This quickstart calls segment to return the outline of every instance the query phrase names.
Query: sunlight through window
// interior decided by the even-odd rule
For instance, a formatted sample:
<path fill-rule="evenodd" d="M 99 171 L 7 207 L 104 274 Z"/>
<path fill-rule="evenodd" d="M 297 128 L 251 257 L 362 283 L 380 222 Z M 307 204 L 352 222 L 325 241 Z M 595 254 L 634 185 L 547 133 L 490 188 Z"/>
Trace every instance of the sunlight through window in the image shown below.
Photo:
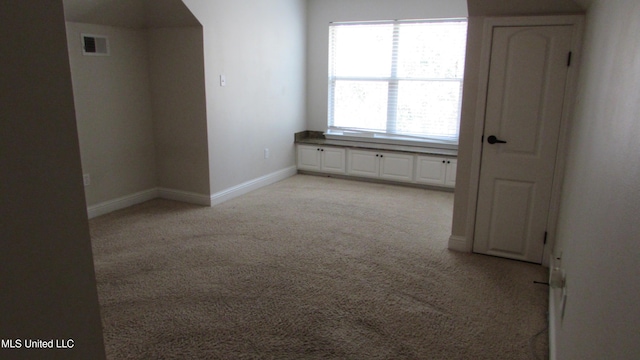
<path fill-rule="evenodd" d="M 328 126 L 330 130 L 345 130 L 367 134 L 384 134 L 451 143 L 457 143 L 459 128 L 466 43 L 467 19 L 372 22 L 362 23 L 334 23 L 330 25 L 329 98 L 329 113 Z"/>

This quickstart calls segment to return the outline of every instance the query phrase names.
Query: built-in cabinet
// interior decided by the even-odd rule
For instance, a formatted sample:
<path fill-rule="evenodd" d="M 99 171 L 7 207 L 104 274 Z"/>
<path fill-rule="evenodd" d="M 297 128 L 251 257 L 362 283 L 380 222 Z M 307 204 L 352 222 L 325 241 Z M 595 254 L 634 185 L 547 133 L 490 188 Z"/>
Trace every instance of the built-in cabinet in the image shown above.
<path fill-rule="evenodd" d="M 333 147 L 298 145 L 297 148 L 297 165 L 298 169 L 305 170 L 329 173 L 346 174 L 346 152 L 345 148 Z"/>
<path fill-rule="evenodd" d="M 409 182 L 413 182 L 413 170 L 414 156 L 405 154 L 384 152 L 378 152 L 362 150 L 353 150 L 349 149 L 347 152 L 347 174 L 350 175 L 368 177 L 396 181 Z"/>
<path fill-rule="evenodd" d="M 345 175 L 346 176 L 361 177 L 406 183 L 413 183 L 453 188 L 455 184 L 455 179 L 457 159 L 450 157 L 432 156 L 399 152 L 379 151 L 363 149 L 357 149 L 329 146 L 297 145 L 297 163 L 298 169 L 315 172 Z"/>
<path fill-rule="evenodd" d="M 416 161 L 416 182 L 418 183 L 441 186 L 454 187 L 457 167 L 457 160 L 450 158 L 418 155 Z"/>

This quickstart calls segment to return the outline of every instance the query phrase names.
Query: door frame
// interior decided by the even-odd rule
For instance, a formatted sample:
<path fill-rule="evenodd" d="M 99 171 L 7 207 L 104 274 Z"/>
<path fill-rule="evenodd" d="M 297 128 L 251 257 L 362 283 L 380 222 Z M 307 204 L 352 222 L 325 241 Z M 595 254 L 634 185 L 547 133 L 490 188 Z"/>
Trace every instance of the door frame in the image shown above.
<path fill-rule="evenodd" d="M 482 43 L 479 69 L 478 90 L 476 100 L 475 124 L 472 137 L 473 141 L 470 174 L 466 226 L 466 247 L 468 252 L 472 252 L 475 230 L 483 143 L 482 139 L 485 123 L 486 103 L 488 92 L 490 61 L 493 29 L 497 27 L 510 26 L 538 26 L 573 25 L 572 50 L 572 64 L 568 71 L 560 129 L 548 219 L 548 233 L 547 242 L 544 248 L 542 266 L 549 266 L 551 255 L 554 248 L 556 236 L 557 220 L 560 206 L 562 183 L 566 165 L 567 146 L 570 123 L 575 105 L 575 101 L 583 32 L 584 28 L 584 15 L 567 15 L 565 16 L 533 16 L 511 17 L 489 17 L 484 19 Z M 557 249 L 556 253 L 560 253 L 562 249 Z"/>

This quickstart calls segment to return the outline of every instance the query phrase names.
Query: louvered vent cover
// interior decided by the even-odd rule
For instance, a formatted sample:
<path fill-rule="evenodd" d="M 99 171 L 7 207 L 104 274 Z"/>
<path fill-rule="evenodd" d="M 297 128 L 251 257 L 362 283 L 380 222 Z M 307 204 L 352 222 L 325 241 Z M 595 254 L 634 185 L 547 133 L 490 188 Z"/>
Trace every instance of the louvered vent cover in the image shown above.
<path fill-rule="evenodd" d="M 83 55 L 100 55 L 104 56 L 109 55 L 108 37 L 103 36 L 82 34 L 83 50 Z"/>

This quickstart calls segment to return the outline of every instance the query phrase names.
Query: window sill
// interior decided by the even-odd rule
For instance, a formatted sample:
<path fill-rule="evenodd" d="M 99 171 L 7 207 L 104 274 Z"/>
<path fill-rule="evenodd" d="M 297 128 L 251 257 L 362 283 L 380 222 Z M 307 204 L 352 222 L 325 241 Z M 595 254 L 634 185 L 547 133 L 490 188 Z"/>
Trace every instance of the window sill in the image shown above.
<path fill-rule="evenodd" d="M 331 140 L 355 142 L 386 145 L 395 145 L 405 147 L 427 148 L 453 151 L 457 152 L 458 144 L 450 142 L 435 140 L 418 140 L 414 138 L 373 133 L 362 133 L 343 131 L 329 130 L 323 134 L 326 139 Z"/>
<path fill-rule="evenodd" d="M 380 150 L 418 154 L 457 157 L 457 148 L 450 148 L 438 147 L 438 145 L 433 143 L 411 141 L 403 143 L 408 143 L 411 145 L 402 145 L 399 143 L 394 144 L 383 141 L 367 141 L 370 139 L 361 137 L 337 136 L 334 133 L 327 136 L 321 132 L 315 131 L 305 131 L 295 134 L 295 143 L 319 146 L 333 146 L 358 149 Z"/>

